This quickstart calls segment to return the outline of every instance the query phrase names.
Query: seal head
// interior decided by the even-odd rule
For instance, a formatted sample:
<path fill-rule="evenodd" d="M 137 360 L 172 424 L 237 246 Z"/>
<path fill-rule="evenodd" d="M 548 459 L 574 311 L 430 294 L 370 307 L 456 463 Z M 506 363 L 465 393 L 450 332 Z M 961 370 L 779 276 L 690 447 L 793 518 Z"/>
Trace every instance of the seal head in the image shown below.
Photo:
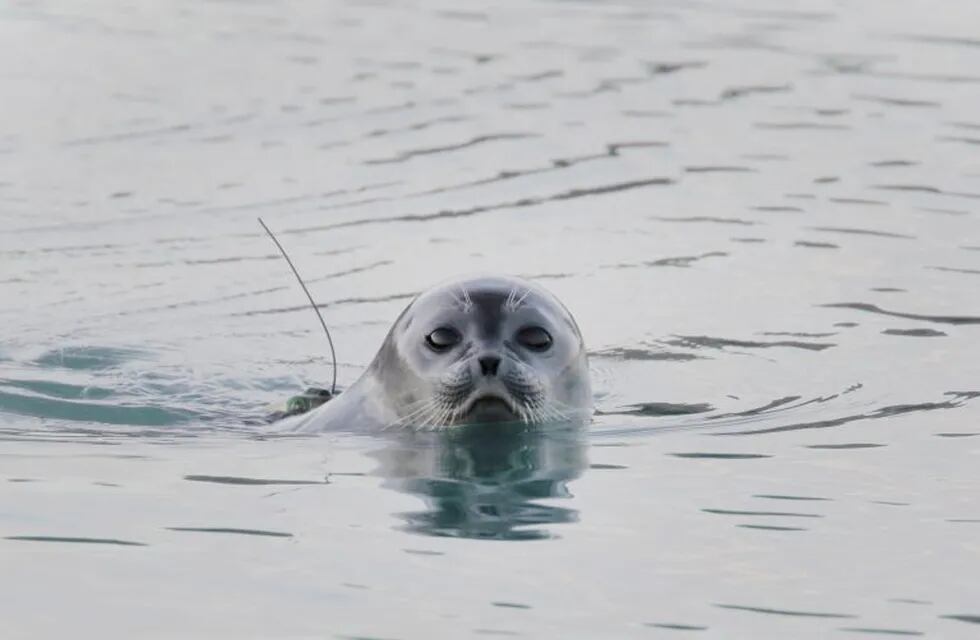
<path fill-rule="evenodd" d="M 590 406 L 591 396 L 585 352 L 579 329 L 565 307 L 551 294 L 528 281 L 496 277 L 457 281 L 438 286 L 417 297 L 396 322 L 371 368 L 384 382 L 385 392 L 391 399 L 400 424 L 435 427 L 488 422 L 518 422 L 533 423 L 564 420 Z"/>
<path fill-rule="evenodd" d="M 570 313 L 553 295 L 537 285 L 521 279 L 495 276 L 457 280 L 439 285 L 417 296 L 397 319 L 368 370 L 349 390 L 311 415 L 311 419 L 357 401 L 358 410 L 345 412 L 349 421 L 374 423 L 379 426 L 436 429 L 460 425 L 504 422 L 532 424 L 581 420 L 591 415 L 592 401 L 587 359 L 581 333 Z"/>

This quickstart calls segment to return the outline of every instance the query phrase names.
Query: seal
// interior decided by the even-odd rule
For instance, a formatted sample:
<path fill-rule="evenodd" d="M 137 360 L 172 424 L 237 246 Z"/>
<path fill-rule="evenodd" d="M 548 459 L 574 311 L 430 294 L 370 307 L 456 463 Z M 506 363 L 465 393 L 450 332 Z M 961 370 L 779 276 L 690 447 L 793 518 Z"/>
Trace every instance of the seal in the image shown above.
<path fill-rule="evenodd" d="M 349 389 L 312 412 L 290 420 L 287 428 L 310 432 L 343 429 L 351 430 L 397 428 L 429 430 L 488 423 L 515 423 L 527 425 L 587 420 L 593 409 L 587 356 L 580 330 L 570 313 L 555 296 L 538 285 L 515 277 L 481 276 L 442 283 L 418 295 L 398 317 L 369 367 Z"/>

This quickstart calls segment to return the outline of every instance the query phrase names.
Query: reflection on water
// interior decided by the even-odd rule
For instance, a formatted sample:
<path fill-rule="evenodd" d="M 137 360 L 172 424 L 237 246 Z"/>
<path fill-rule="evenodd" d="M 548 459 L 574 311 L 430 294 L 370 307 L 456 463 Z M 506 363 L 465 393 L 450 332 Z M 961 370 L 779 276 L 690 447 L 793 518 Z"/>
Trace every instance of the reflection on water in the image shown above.
<path fill-rule="evenodd" d="M 575 522 L 579 516 L 574 508 L 538 503 L 542 499 L 571 497 L 566 484 L 580 475 L 587 465 L 584 435 L 578 428 L 552 429 L 545 432 L 506 426 L 492 429 L 474 428 L 400 438 L 374 454 L 379 462 L 378 473 L 386 478 L 386 486 L 421 497 L 426 503 L 426 510 L 400 514 L 408 531 L 437 536 L 506 540 L 530 540 L 552 537 L 556 534 L 548 525 Z"/>

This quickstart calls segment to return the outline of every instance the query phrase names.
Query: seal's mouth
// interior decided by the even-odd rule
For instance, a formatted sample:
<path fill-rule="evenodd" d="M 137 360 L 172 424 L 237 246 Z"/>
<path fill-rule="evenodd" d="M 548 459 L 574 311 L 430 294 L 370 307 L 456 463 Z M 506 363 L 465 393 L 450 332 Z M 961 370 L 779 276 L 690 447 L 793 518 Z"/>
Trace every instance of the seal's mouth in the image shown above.
<path fill-rule="evenodd" d="M 470 423 L 483 422 L 504 422 L 518 420 L 518 414 L 512 401 L 504 396 L 497 394 L 488 393 L 475 396 L 468 401 L 462 414 L 465 421 Z"/>

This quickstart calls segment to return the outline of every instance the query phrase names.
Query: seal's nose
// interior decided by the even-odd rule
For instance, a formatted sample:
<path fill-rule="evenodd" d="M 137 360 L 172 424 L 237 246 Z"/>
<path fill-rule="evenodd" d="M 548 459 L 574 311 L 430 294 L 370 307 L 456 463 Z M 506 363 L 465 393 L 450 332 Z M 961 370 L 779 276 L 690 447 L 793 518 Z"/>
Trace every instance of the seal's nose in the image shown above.
<path fill-rule="evenodd" d="M 478 358 L 479 366 L 480 364 L 481 371 L 484 376 L 496 376 L 501 359 L 496 356 L 483 356 Z"/>

